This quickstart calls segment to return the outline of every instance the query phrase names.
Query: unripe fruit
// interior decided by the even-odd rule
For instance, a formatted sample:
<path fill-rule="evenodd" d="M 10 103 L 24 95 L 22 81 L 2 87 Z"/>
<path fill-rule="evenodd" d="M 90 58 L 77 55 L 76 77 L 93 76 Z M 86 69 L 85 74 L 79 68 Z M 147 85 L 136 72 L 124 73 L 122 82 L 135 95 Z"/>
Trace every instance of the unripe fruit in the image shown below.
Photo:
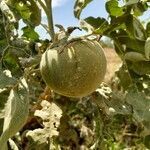
<path fill-rule="evenodd" d="M 103 79 L 106 72 L 106 59 L 102 48 L 98 42 L 97 41 L 85 40 L 79 40 L 70 43 L 65 47 L 64 48 L 61 53 L 58 51 L 61 51 L 62 47 L 58 47 L 51 49 L 46 50 L 46 51 L 42 56 L 40 65 L 40 69 L 43 79 L 49 87 L 55 91 L 55 92 L 65 96 L 72 97 L 81 97 L 86 96 L 91 93 L 99 86 Z"/>

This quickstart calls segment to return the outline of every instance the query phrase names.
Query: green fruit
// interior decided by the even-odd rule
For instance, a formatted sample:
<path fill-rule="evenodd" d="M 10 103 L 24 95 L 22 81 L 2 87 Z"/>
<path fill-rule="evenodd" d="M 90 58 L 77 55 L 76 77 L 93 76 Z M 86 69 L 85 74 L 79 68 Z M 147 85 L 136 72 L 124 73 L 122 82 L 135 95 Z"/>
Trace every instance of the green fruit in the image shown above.
<path fill-rule="evenodd" d="M 106 72 L 106 59 L 104 54 L 103 49 L 97 41 L 85 40 L 79 40 L 69 43 L 65 48 L 59 47 L 58 47 L 51 49 L 47 49 L 45 53 L 42 56 L 40 66 L 41 73 L 44 80 L 49 87 L 57 93 L 58 93 L 65 96 L 72 97 L 82 97 L 87 95 L 91 93 L 99 86 L 103 79 Z M 60 54 L 59 50 L 60 52 L 62 49 L 62 52 Z"/>

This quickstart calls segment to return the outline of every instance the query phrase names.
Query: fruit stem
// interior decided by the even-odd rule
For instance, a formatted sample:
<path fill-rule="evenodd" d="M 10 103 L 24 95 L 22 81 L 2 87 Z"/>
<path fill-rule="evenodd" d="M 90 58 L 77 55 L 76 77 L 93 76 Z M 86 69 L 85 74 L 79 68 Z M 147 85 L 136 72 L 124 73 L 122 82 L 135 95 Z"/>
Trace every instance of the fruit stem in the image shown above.
<path fill-rule="evenodd" d="M 39 3 L 43 9 L 47 17 L 48 27 L 48 31 L 50 32 L 48 32 L 51 38 L 52 42 L 54 41 L 54 37 L 55 35 L 53 21 L 52 6 L 52 0 L 45 0 L 45 4 L 41 1 L 43 0 L 38 0 Z"/>

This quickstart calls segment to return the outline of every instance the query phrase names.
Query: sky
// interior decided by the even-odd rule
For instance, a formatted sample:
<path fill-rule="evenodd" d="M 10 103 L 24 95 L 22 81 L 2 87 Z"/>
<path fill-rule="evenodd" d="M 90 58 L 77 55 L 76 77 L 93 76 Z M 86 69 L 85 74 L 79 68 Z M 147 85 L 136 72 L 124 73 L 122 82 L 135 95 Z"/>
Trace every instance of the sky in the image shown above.
<path fill-rule="evenodd" d="M 73 10 L 74 5 L 75 1 L 76 0 L 52 0 L 55 2 L 55 7 L 53 7 L 54 22 L 66 25 L 67 26 L 71 25 L 78 24 L 78 20 L 74 17 Z M 93 2 L 92 2 L 85 8 L 81 14 L 81 18 L 83 18 L 87 17 L 91 15 L 92 16 L 99 16 L 106 17 L 107 15 L 107 14 L 105 10 L 105 0 L 93 0 Z M 56 5 L 56 4 L 58 1 L 58 5 Z"/>
<path fill-rule="evenodd" d="M 54 24 L 60 24 L 64 26 L 65 28 L 69 26 L 79 26 L 79 20 L 74 17 L 73 10 L 74 5 L 75 1 L 76 0 L 52 0 L 53 14 L 53 20 Z M 92 2 L 85 8 L 81 14 L 81 19 L 83 19 L 90 16 L 97 17 L 105 17 L 105 19 L 108 15 L 105 9 L 105 0 L 93 0 L 93 2 Z M 40 37 L 46 39 L 44 38 L 49 37 L 48 33 L 47 35 L 44 29 L 40 27 L 39 26 L 36 30 L 40 35 Z M 73 33 L 78 35 L 82 34 L 81 31 L 77 31 Z M 43 15 L 43 22 L 46 22 L 46 16 Z"/>

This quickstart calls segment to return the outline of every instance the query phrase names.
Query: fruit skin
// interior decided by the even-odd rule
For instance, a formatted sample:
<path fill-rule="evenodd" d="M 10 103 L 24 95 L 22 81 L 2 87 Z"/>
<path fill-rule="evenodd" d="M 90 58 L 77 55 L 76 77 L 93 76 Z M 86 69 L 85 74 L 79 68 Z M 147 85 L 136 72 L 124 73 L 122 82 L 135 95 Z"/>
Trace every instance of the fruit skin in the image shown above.
<path fill-rule="evenodd" d="M 86 96 L 94 91 L 99 86 L 103 79 L 105 75 L 106 71 L 106 58 L 104 54 L 103 49 L 100 44 L 96 41 L 86 40 L 78 40 L 80 41 L 75 41 L 70 43 L 65 47 L 61 53 L 58 52 L 61 51 L 62 47 L 58 47 L 51 49 L 47 49 L 43 55 L 42 56 L 40 64 L 40 69 L 43 79 L 49 87 L 57 93 L 64 96 L 77 98 Z"/>

